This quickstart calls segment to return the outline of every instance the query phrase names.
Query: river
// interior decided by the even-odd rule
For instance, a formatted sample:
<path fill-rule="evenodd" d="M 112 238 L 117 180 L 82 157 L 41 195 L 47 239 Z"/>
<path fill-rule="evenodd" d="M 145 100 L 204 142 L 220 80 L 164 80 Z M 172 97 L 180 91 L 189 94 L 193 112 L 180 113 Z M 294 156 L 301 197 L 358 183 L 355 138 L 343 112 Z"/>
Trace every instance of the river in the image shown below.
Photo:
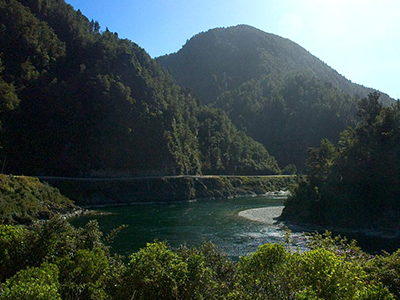
<path fill-rule="evenodd" d="M 210 200 L 202 200 L 194 202 L 165 204 L 139 204 L 130 206 L 102 208 L 97 210 L 106 215 L 86 216 L 71 220 L 74 225 L 82 226 L 90 220 L 97 219 L 102 231 L 106 233 L 123 224 L 130 226 L 121 232 L 114 242 L 112 251 L 124 255 L 128 255 L 155 240 L 166 241 L 173 247 L 178 247 L 182 244 L 191 245 L 199 245 L 204 240 L 213 242 L 230 257 L 234 258 L 254 252 L 261 245 L 268 242 L 280 242 L 284 241 L 282 229 L 276 226 L 268 226 L 239 217 L 238 212 L 243 210 L 260 207 L 277 206 L 283 205 L 283 198 L 271 197 L 256 197 Z M 294 234 L 296 242 L 301 245 L 302 239 L 300 233 Z"/>
<path fill-rule="evenodd" d="M 171 247 L 178 247 L 183 244 L 190 246 L 201 244 L 203 240 L 211 241 L 230 257 L 236 259 L 240 256 L 249 254 L 257 250 L 258 246 L 267 243 L 283 242 L 285 230 L 278 226 L 272 226 L 250 221 L 238 216 L 239 211 L 261 207 L 282 206 L 284 199 L 270 196 L 268 197 L 254 197 L 211 200 L 164 204 L 140 204 L 118 207 L 109 207 L 96 210 L 104 215 L 85 216 L 70 220 L 74 226 L 83 226 L 90 220 L 97 220 L 102 231 L 106 234 L 112 229 L 124 224 L 129 226 L 118 235 L 112 246 L 111 251 L 123 255 L 129 255 L 143 247 L 149 242 L 157 241 L 166 241 Z M 378 253 L 382 249 L 391 252 L 400 247 L 399 239 L 384 239 L 377 237 L 352 235 L 351 238 L 357 239 L 361 248 L 370 253 Z M 293 233 L 294 246 L 305 249 L 305 240 L 301 232 Z"/>

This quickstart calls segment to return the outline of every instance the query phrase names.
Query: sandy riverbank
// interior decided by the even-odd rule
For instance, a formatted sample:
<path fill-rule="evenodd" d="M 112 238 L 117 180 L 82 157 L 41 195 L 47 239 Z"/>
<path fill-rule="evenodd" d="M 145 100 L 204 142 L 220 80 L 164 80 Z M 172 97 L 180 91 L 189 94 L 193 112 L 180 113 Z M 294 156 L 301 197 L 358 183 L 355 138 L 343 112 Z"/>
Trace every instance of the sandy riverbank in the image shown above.
<path fill-rule="evenodd" d="M 277 219 L 281 214 L 284 207 L 285 206 L 275 206 L 273 207 L 268 207 L 258 208 L 241 211 L 238 214 L 239 216 L 247 219 L 253 221 L 259 222 L 268 225 L 277 225 Z"/>
<path fill-rule="evenodd" d="M 376 229 L 368 228 L 370 229 L 360 228 L 343 228 L 331 226 L 324 227 L 311 224 L 293 224 L 289 222 L 279 222 L 278 219 L 281 214 L 283 210 L 284 206 L 277 206 L 273 207 L 268 207 L 258 208 L 241 211 L 238 214 L 239 216 L 247 219 L 251 221 L 259 222 L 266 225 L 271 226 L 276 226 L 282 228 L 286 227 L 295 232 L 313 232 L 317 231 L 322 232 L 328 230 L 332 232 L 346 236 L 346 234 L 355 235 L 361 235 L 366 236 L 379 237 L 385 239 L 396 239 L 400 238 L 400 230 L 394 230 Z"/>

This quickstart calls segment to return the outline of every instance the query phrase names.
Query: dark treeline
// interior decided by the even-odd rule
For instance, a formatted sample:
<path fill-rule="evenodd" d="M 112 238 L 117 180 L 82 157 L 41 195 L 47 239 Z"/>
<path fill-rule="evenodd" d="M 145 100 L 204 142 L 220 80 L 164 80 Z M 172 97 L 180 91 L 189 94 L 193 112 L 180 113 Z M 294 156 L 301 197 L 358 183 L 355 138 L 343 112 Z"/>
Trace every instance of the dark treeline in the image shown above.
<path fill-rule="evenodd" d="M 131 41 L 119 38 L 107 29 L 102 31 L 98 22 L 91 21 L 63 1 L 50 0 L 46 1 L 0 0 L 0 18 L 2 22 L 0 30 L 0 56 L 1 60 L 0 77 L 0 117 L 2 122 L 1 149 L 1 159 L 7 158 L 4 172 L 32 175 L 72 175 L 155 174 L 250 173 L 274 174 L 280 172 L 278 165 L 261 144 L 257 143 L 235 127 L 223 112 L 217 109 L 203 107 L 191 93 L 178 87 L 170 75 L 140 47 Z"/>
<path fill-rule="evenodd" d="M 382 228 L 386 230 L 398 230 L 400 217 L 400 204 L 399 200 L 400 186 L 400 106 L 399 102 L 390 107 L 383 107 L 378 100 L 379 94 L 371 94 L 359 102 L 358 109 L 359 123 L 353 128 L 349 128 L 341 133 L 337 148 L 327 139 L 322 140 L 320 147 L 309 149 L 307 179 L 303 181 L 288 200 L 283 214 L 284 218 L 297 221 L 325 225 L 333 225 L 341 227 L 355 227 Z"/>
<path fill-rule="evenodd" d="M 160 57 L 157 60 L 168 69 L 180 85 L 191 88 L 203 102 L 226 111 L 234 124 L 256 140 L 262 143 L 281 165 L 295 164 L 298 169 L 303 169 L 308 147 L 316 147 L 321 139 L 326 137 L 336 142 L 340 132 L 348 126 L 354 125 L 357 99 L 364 97 L 374 90 L 352 83 L 303 48 L 287 39 L 263 32 L 250 26 L 241 25 L 233 27 L 213 29 L 193 37 L 176 53 Z M 387 104 L 392 102 L 387 95 L 382 95 L 381 100 Z"/>

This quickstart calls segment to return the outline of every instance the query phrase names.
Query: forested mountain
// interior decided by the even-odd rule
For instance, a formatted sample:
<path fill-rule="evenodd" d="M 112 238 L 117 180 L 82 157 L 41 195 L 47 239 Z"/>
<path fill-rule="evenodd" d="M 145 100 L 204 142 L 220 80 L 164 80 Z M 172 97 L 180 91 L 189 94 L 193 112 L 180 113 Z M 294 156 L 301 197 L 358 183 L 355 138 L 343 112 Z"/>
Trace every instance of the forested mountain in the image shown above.
<path fill-rule="evenodd" d="M 214 29 L 194 36 L 176 53 L 160 57 L 157 60 L 168 69 L 180 85 L 191 88 L 203 102 L 222 109 L 227 112 L 235 125 L 263 144 L 282 165 L 295 164 L 301 169 L 304 165 L 307 147 L 316 146 L 324 136 L 336 142 L 340 132 L 350 125 L 354 124 L 356 102 L 355 98 L 361 98 L 374 90 L 352 83 L 320 60 L 301 47 L 287 39 L 267 33 L 246 25 L 240 25 L 234 27 Z M 381 95 L 381 101 L 387 104 L 391 102 L 387 95 Z"/>
<path fill-rule="evenodd" d="M 120 38 L 109 30 L 101 31 L 98 22 L 90 21 L 83 15 L 61 0 L 0 0 L 0 59 L 0 118 L 2 122 L 1 147 L 1 159 L 7 157 L 5 172 L 12 173 L 58 175 L 79 175 L 178 174 L 246 172 L 268 174 L 280 171 L 275 159 L 270 156 L 263 146 L 237 130 L 224 113 L 215 108 L 204 108 L 192 94 L 176 85 L 170 74 L 162 69 L 146 52 L 133 42 Z"/>
<path fill-rule="evenodd" d="M 206 32 L 195 35 L 176 53 L 159 57 L 158 61 L 169 69 L 180 85 L 192 88 L 205 104 L 214 103 L 223 92 L 234 90 L 244 83 L 252 79 L 257 79 L 264 75 L 273 75 L 270 77 L 281 77 L 293 72 L 299 72 L 314 76 L 323 82 L 327 82 L 347 94 L 363 97 L 375 90 L 351 82 L 300 46 L 290 40 L 271 34 L 266 33 L 253 27 L 245 25 L 240 25 L 232 27 L 212 29 Z M 382 95 L 380 100 L 384 102 L 390 102 L 387 95 Z"/>
<path fill-rule="evenodd" d="M 395 231 L 399 229 L 400 204 L 399 200 L 400 188 L 400 104 L 397 103 L 390 107 L 384 107 L 378 101 L 379 95 L 375 93 L 370 95 L 359 102 L 357 115 L 361 118 L 356 127 L 347 129 L 341 133 L 338 147 L 336 147 L 327 139 L 322 140 L 319 148 L 313 148 L 309 149 L 307 180 L 303 181 L 288 200 L 282 218 L 303 222 L 325 225 L 331 225 L 345 227 L 354 227 L 383 228 Z"/>

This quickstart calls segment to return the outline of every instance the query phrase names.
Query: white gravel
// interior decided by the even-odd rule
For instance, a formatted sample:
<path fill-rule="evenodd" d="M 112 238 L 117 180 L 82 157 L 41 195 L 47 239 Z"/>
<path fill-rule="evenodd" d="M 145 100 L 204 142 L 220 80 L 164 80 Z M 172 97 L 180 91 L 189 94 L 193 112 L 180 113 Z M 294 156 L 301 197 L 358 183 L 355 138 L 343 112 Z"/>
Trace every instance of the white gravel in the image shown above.
<path fill-rule="evenodd" d="M 247 219 L 253 221 L 259 222 L 268 225 L 274 225 L 277 223 L 277 219 L 281 214 L 284 207 L 285 206 L 276 206 L 272 207 L 268 207 L 258 208 L 241 211 L 238 214 L 239 216 Z"/>

